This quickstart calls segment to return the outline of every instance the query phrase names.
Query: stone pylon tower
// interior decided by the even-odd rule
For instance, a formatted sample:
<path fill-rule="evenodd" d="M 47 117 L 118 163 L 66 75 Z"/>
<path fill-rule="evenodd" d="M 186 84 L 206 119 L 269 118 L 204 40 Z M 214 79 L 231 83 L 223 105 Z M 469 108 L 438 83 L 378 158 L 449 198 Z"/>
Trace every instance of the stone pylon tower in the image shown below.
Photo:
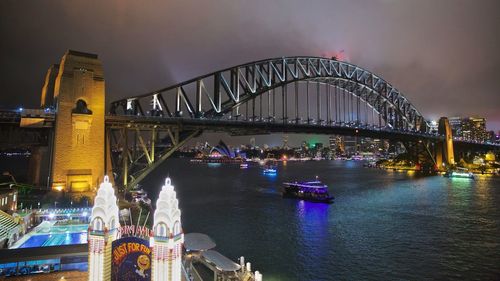
<path fill-rule="evenodd" d="M 452 130 L 448 118 L 444 117 L 441 117 L 438 124 L 438 133 L 445 136 L 445 139 L 443 143 L 438 143 L 437 147 L 436 156 L 436 164 L 439 170 L 441 170 L 444 168 L 443 163 L 447 165 L 455 165 L 454 154 L 453 141 Z"/>
<path fill-rule="evenodd" d="M 90 221 L 90 225 L 88 233 L 88 245 L 89 249 L 88 266 L 88 280 L 91 281 L 111 280 L 111 259 L 112 242 L 116 239 L 118 234 L 119 222 L 119 210 L 117 204 L 117 199 L 113 188 L 106 175 L 104 181 L 100 186 L 97 192 L 92 210 Z"/>
<path fill-rule="evenodd" d="M 69 50 L 63 57 L 58 68 L 54 66 L 49 70 L 42 95 L 42 105 L 46 101 L 51 89 L 50 83 L 54 83 L 53 101 L 56 109 L 55 131 L 52 155 L 51 176 L 52 188 L 60 191 L 77 192 L 94 191 L 98 184 L 103 178 L 105 171 L 105 90 L 102 65 L 97 55 Z M 56 70 L 58 75 L 55 79 L 51 78 Z"/>
<path fill-rule="evenodd" d="M 154 234 L 153 241 L 154 245 L 152 255 L 152 281 L 181 281 L 181 273 L 182 247 L 184 240 L 181 223 L 181 212 L 178 207 L 178 202 L 174 188 L 171 184 L 170 178 L 166 178 L 165 184 L 162 188 L 157 201 L 156 208 L 154 215 L 153 230 Z"/>

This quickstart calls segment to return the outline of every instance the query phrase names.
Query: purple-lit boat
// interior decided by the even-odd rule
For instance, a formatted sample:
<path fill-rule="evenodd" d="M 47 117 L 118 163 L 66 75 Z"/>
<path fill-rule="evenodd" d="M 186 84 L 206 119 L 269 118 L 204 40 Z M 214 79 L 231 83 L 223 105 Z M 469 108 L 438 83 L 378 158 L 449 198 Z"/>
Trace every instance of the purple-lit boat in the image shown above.
<path fill-rule="evenodd" d="M 284 188 L 282 193 L 284 197 L 295 198 L 307 201 L 321 203 L 326 203 L 330 204 L 333 203 L 334 197 L 329 195 L 328 191 L 328 187 L 320 181 L 316 180 L 317 181 L 301 182 L 287 182 L 283 183 Z"/>

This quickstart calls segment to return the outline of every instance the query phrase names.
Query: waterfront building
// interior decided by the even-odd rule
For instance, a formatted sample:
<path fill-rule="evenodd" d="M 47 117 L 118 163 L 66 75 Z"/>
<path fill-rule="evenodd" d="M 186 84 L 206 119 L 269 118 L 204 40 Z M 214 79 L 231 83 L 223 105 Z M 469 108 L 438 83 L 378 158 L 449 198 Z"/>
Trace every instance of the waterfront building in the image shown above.
<path fill-rule="evenodd" d="M 463 119 L 461 128 L 462 136 L 465 140 L 480 141 L 485 141 L 489 140 L 489 134 L 486 130 L 486 118 L 480 117 L 469 117 Z"/>
<path fill-rule="evenodd" d="M 465 140 L 472 141 L 487 141 L 491 139 L 490 133 L 486 129 L 486 118 L 482 117 L 464 117 L 466 118 L 458 117 L 450 117 L 449 121 L 452 131 L 453 136 L 461 138 Z"/>
<path fill-rule="evenodd" d="M 449 117 L 448 119 L 452 131 L 452 135 L 455 136 L 461 136 L 462 118 L 460 117 Z"/>
<path fill-rule="evenodd" d="M 352 154 L 359 152 L 359 150 L 358 137 L 354 136 L 345 136 L 343 139 L 344 145 L 344 149 L 345 153 Z"/>
<path fill-rule="evenodd" d="M 330 137 L 329 135 L 329 146 L 330 150 L 335 150 L 336 148 L 336 137 L 335 135 L 331 135 Z"/>

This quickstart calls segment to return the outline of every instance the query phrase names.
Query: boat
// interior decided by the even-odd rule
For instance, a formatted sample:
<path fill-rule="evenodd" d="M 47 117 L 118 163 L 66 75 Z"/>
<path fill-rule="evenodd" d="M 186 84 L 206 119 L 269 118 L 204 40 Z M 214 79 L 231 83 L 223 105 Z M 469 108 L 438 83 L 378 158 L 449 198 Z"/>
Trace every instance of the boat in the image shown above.
<path fill-rule="evenodd" d="M 141 187 L 141 189 L 137 187 L 137 189 L 130 191 L 132 202 L 137 203 L 143 203 L 147 205 L 151 205 L 151 201 L 148 197 L 148 195 L 146 191 L 144 191 Z"/>
<path fill-rule="evenodd" d="M 270 160 L 272 161 L 267 161 L 265 165 L 264 163 L 263 172 L 265 174 L 272 175 L 276 175 L 277 173 L 277 168 L 276 161 L 274 160 Z"/>
<path fill-rule="evenodd" d="M 249 164 L 244 162 L 240 164 L 240 169 L 247 169 L 249 166 Z"/>
<path fill-rule="evenodd" d="M 474 174 L 470 172 L 458 171 L 447 171 L 443 176 L 450 178 L 464 178 L 475 179 L 475 178 Z"/>
<path fill-rule="evenodd" d="M 320 181 L 316 179 L 315 181 L 299 182 L 283 182 L 283 191 L 282 193 L 283 197 L 294 198 L 312 202 L 321 203 L 325 203 L 329 204 L 333 203 L 334 197 L 329 195 L 328 191 L 328 187 Z"/>
<path fill-rule="evenodd" d="M 263 169 L 263 173 L 266 174 L 273 175 L 277 174 L 277 168 L 274 166 L 268 166 L 270 167 L 266 167 Z"/>

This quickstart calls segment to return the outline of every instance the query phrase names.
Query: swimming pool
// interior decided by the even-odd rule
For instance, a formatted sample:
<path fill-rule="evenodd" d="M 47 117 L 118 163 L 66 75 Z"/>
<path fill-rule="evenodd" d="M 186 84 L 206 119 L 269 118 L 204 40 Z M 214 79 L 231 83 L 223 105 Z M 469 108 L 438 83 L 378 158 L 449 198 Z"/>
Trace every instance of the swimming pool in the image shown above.
<path fill-rule="evenodd" d="M 87 232 L 80 232 L 78 233 L 66 233 L 50 234 L 46 234 L 34 235 L 28 238 L 25 242 L 21 244 L 18 248 L 27 248 L 34 247 L 53 246 L 65 245 L 78 244 L 83 244 L 87 243 Z"/>
<path fill-rule="evenodd" d="M 45 233 L 49 234 L 60 233 L 68 233 L 86 232 L 88 228 L 88 225 L 84 224 L 80 224 L 76 225 L 55 225 L 40 227 L 35 228 L 35 232 L 38 233 Z"/>

